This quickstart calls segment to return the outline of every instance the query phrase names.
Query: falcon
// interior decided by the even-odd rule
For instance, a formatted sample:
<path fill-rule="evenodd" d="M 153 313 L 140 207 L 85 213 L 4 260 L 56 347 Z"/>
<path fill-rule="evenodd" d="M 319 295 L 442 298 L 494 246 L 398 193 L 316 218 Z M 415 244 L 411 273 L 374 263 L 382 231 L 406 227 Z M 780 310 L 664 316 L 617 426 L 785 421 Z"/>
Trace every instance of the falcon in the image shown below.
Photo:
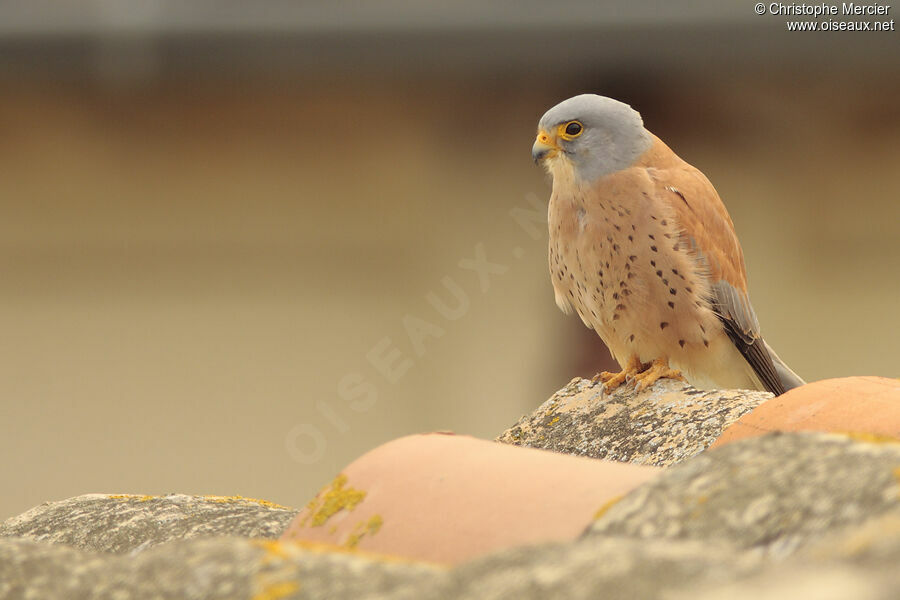
<path fill-rule="evenodd" d="M 557 304 L 564 313 L 576 312 L 587 327 L 597 332 L 623 370 L 618 373 L 603 372 L 597 376 L 609 390 L 629 381 L 640 391 L 661 378 L 680 378 L 701 389 L 763 389 L 777 395 L 805 383 L 775 353 L 761 336 L 759 323 L 749 300 L 743 253 L 728 212 L 710 181 L 697 169 L 686 162 L 644 127 L 640 114 L 623 102 L 592 94 L 583 94 L 563 101 L 546 112 L 540 120 L 531 156 L 551 174 L 553 183 L 549 207 L 549 267 Z"/>

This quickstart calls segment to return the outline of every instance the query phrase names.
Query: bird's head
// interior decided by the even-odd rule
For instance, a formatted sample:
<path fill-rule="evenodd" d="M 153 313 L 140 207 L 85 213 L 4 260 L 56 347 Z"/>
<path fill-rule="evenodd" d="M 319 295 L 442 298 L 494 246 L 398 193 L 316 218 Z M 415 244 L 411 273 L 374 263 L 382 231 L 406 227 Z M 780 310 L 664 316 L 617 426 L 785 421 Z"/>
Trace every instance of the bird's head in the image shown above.
<path fill-rule="evenodd" d="M 539 121 L 537 137 L 532 148 L 532 156 L 536 163 L 542 163 L 551 174 L 557 175 L 560 169 L 571 169 L 580 180 L 591 181 L 629 166 L 652 145 L 652 135 L 644 128 L 640 114 L 626 104 L 606 97 L 592 94 L 583 94 L 565 100 L 547 111 Z"/>

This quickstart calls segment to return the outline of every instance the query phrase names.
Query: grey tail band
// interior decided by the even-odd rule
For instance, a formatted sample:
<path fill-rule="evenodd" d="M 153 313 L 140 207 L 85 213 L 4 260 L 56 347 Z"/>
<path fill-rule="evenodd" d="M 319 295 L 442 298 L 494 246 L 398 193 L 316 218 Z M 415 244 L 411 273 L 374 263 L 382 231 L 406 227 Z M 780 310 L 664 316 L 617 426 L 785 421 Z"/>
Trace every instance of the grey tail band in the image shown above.
<path fill-rule="evenodd" d="M 804 385 L 806 382 L 790 369 L 768 344 L 763 341 L 763 343 L 772 360 L 777 374 L 785 391 Z"/>

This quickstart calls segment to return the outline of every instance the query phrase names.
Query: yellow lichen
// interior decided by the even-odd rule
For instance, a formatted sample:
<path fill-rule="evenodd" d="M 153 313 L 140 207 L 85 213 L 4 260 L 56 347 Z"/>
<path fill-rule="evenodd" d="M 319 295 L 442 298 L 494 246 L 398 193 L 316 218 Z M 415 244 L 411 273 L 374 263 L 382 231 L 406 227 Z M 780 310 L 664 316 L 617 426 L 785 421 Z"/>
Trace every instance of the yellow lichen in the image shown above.
<path fill-rule="evenodd" d="M 216 503 L 245 503 L 250 502 L 271 508 L 284 509 L 290 510 L 290 507 L 288 507 L 265 500 L 236 495 L 230 496 L 221 496 L 207 495 L 203 497 L 206 501 Z"/>
<path fill-rule="evenodd" d="M 352 549 L 357 547 L 361 539 L 364 535 L 364 533 L 358 532 L 355 527 L 354 531 L 349 534 L 345 541 L 343 545 L 347 548 Z"/>
<path fill-rule="evenodd" d="M 290 581 L 282 581 L 262 586 L 262 590 L 253 596 L 253 600 L 279 600 L 292 595 L 299 590 L 300 586 L 298 582 Z"/>
<path fill-rule="evenodd" d="M 157 496 L 147 495 L 125 494 L 118 494 L 114 495 L 109 495 L 108 497 L 109 499 L 132 500 L 136 500 L 140 502 L 145 502 L 157 498 Z"/>
<path fill-rule="evenodd" d="M 365 536 L 373 536 L 378 533 L 383 524 L 383 518 L 379 515 L 374 515 L 366 522 L 360 522 L 356 524 L 351 532 L 348 536 L 343 545 L 347 548 L 355 548 Z"/>
<path fill-rule="evenodd" d="M 265 564 L 280 559 L 287 559 L 288 555 L 285 551 L 283 544 L 278 540 L 260 539 L 254 539 L 250 542 L 265 551 L 262 561 Z"/>
<path fill-rule="evenodd" d="M 595 521 L 599 519 L 613 506 L 621 500 L 624 496 L 616 496 L 611 499 L 602 505 L 596 512 L 593 517 Z"/>
<path fill-rule="evenodd" d="M 550 419 L 549 425 L 553 425 L 556 423 L 560 420 L 560 418 L 559 416 L 555 416 L 551 421 Z"/>
<path fill-rule="evenodd" d="M 326 542 L 303 540 L 284 539 L 280 540 L 265 540 L 257 539 L 252 542 L 267 551 L 262 561 L 265 564 L 280 560 L 285 560 L 301 558 L 304 553 L 329 554 L 343 554 L 356 556 L 381 562 L 424 565 L 446 569 L 447 565 L 405 557 L 384 554 L 351 548 L 344 545 L 338 545 Z"/>
<path fill-rule="evenodd" d="M 330 485 L 323 488 L 315 498 L 306 505 L 306 514 L 299 524 L 302 528 L 308 523 L 313 527 L 323 526 L 333 515 L 342 510 L 352 511 L 366 497 L 366 492 L 346 486 L 347 476 L 341 472 Z"/>
<path fill-rule="evenodd" d="M 877 444 L 892 443 L 900 443 L 900 439 L 894 436 L 883 434 L 867 432 L 845 432 L 845 435 L 851 439 L 858 441 Z"/>
<path fill-rule="evenodd" d="M 370 535 L 375 535 L 379 531 L 383 524 L 383 518 L 378 514 L 372 516 L 369 520 L 367 524 L 367 533 Z"/>

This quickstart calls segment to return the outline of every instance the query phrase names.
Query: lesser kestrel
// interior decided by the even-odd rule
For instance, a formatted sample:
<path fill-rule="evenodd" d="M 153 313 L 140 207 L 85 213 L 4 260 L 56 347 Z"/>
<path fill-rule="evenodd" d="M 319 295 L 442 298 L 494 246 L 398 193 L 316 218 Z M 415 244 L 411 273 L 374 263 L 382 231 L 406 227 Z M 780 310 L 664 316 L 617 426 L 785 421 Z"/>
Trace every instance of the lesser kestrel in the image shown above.
<path fill-rule="evenodd" d="M 643 127 L 641 115 L 623 102 L 586 93 L 561 102 L 543 115 L 532 151 L 534 161 L 542 163 L 552 175 L 553 183 L 549 207 L 550 271 L 557 304 L 566 314 L 574 309 L 586 325 L 598 333 L 624 371 L 599 375 L 609 389 L 630 380 L 642 390 L 661 377 L 682 377 L 698 388 L 733 388 L 767 390 L 777 395 L 804 383 L 764 342 L 757 319 L 749 300 L 743 254 L 729 214 L 709 180 Z"/>

